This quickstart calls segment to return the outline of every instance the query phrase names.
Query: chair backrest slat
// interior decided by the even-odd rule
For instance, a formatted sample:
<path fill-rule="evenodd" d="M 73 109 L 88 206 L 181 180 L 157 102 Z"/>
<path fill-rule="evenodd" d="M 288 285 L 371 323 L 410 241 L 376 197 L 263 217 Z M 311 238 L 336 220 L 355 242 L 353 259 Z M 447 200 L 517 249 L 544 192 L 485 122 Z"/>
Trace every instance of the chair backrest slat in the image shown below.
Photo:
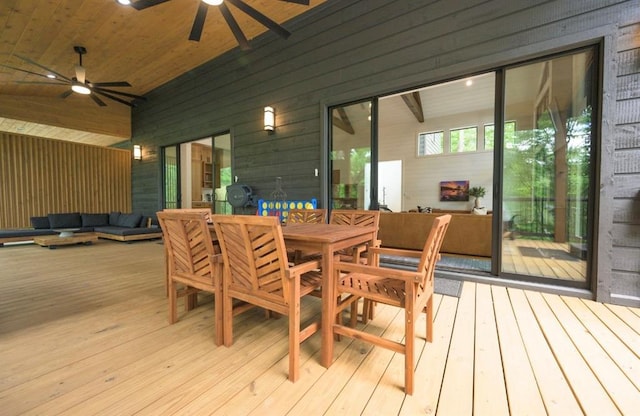
<path fill-rule="evenodd" d="M 287 223 L 325 223 L 326 221 L 327 212 L 326 209 L 290 209 L 287 218 Z"/>
<path fill-rule="evenodd" d="M 380 211 L 366 210 L 335 209 L 331 211 L 330 222 L 332 224 L 352 225 L 359 226 L 373 226 L 378 227 L 380 215 Z"/>
<path fill-rule="evenodd" d="M 207 277 L 211 277 L 210 256 L 215 253 L 207 225 L 207 218 L 205 213 L 192 211 L 164 211 L 156 213 L 163 233 L 164 243 L 166 247 L 170 272 L 174 274 L 186 274 Z"/>
<path fill-rule="evenodd" d="M 269 298 L 282 304 L 286 304 L 287 295 L 289 290 L 286 276 L 288 268 L 288 262 L 281 228 L 277 217 L 238 215 L 213 215 L 213 221 L 221 248 L 226 270 L 229 274 L 230 288 L 257 296 Z"/>
<path fill-rule="evenodd" d="M 421 286 L 429 285 L 433 285 L 435 268 L 438 258 L 441 246 L 452 217 L 449 213 L 435 218 L 424 246 L 418 270 L 423 274 Z"/>

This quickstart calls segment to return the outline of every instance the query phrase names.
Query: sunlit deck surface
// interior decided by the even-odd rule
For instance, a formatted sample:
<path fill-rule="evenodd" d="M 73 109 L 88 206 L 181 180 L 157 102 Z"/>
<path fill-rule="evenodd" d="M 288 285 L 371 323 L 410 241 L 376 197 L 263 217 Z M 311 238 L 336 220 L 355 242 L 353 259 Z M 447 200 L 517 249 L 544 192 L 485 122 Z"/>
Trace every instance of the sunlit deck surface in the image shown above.
<path fill-rule="evenodd" d="M 211 296 L 201 296 L 201 306 L 170 326 L 164 288 L 163 246 L 157 241 L 129 243 L 100 241 L 91 246 L 69 246 L 51 250 L 34 245 L 0 247 L 0 392 L 0 414 L 81 415 L 209 415 L 348 415 L 359 414 L 382 415 L 517 415 L 638 414 L 640 407 L 640 310 L 573 298 L 465 282 L 460 298 L 436 295 L 434 343 L 419 340 L 415 395 L 407 397 L 403 391 L 403 356 L 346 338 L 336 344 L 335 362 L 328 370 L 319 364 L 320 337 L 318 333 L 301 345 L 301 378 L 295 385 L 287 380 L 287 319 L 267 319 L 263 312 L 255 309 L 235 318 L 235 344 L 230 348 L 214 346 Z M 403 336 L 403 314 L 391 307 L 379 307 L 369 330 L 397 339 Z M 303 305 L 307 318 L 320 311 L 319 299 L 311 299 Z M 417 322 L 418 334 L 424 335 L 424 316 Z"/>

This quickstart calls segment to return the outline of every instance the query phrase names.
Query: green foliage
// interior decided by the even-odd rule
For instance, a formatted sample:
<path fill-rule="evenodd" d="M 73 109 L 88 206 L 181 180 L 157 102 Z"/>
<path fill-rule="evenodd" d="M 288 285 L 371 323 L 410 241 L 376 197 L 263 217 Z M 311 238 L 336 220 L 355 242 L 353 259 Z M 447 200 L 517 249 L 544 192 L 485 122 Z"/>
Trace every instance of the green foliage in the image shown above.
<path fill-rule="evenodd" d="M 486 189 L 484 187 L 480 186 L 478 187 L 471 187 L 469 190 L 469 195 L 476 198 L 480 197 L 484 197 L 486 193 Z"/>

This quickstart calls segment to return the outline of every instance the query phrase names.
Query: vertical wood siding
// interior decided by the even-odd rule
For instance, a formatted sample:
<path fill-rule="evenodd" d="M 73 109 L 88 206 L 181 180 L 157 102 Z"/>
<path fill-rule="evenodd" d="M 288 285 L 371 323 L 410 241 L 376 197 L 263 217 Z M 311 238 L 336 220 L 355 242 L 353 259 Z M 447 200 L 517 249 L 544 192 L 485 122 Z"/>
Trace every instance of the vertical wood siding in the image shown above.
<path fill-rule="evenodd" d="M 95 213 L 116 210 L 127 212 L 131 210 L 131 155 L 129 151 L 19 135 L 8 133 L 0 133 L 0 229 L 30 227 L 30 216 L 43 216 L 49 213 L 76 212 Z"/>
<path fill-rule="evenodd" d="M 221 131 L 231 131 L 233 152 L 233 173 L 243 183 L 249 184 L 260 197 L 268 197 L 274 188 L 275 177 L 282 177 L 284 189 L 291 199 L 317 197 L 324 205 L 329 171 L 323 152 L 327 145 L 324 110 L 329 105 L 339 104 L 451 79 L 598 41 L 604 36 L 619 37 L 628 43 L 637 42 L 638 34 L 632 26 L 617 28 L 620 22 L 640 21 L 640 2 L 636 0 L 468 0 L 422 1 L 395 0 L 337 1 L 328 2 L 285 24 L 293 35 L 285 41 L 269 33 L 252 41 L 253 49 L 245 52 L 234 50 L 147 94 L 148 103 L 133 110 L 133 140 L 152 153 L 133 169 L 134 209 L 152 212 L 160 208 L 161 185 L 159 151 L 161 146 L 202 138 Z M 606 163 L 616 166 L 616 192 L 624 195 L 604 198 L 599 204 L 616 213 L 616 224 L 605 224 L 606 233 L 614 235 L 610 243 L 598 246 L 598 253 L 622 254 L 639 247 L 637 211 L 638 187 L 634 180 L 640 173 L 638 150 L 638 51 L 635 47 L 619 47 L 619 68 L 627 67 L 616 109 L 608 109 L 608 114 L 618 114 L 616 137 L 602 137 L 609 146 L 614 140 L 620 146 Z M 597 288 L 599 299 L 610 300 L 611 291 L 628 296 L 640 305 L 637 262 L 626 262 L 622 267 L 634 270 L 608 270 L 593 278 L 604 283 Z M 262 129 L 262 109 L 267 104 L 276 108 L 276 131 L 268 136 Z M 610 72 L 618 63 L 607 61 L 605 70 Z M 320 176 L 313 175 L 315 167 L 320 169 Z"/>

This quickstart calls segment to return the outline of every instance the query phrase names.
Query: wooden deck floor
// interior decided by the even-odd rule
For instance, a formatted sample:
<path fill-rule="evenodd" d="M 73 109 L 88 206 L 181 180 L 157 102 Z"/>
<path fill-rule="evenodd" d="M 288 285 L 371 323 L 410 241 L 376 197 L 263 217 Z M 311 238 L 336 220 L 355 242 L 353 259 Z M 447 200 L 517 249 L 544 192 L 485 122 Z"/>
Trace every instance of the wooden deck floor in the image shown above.
<path fill-rule="evenodd" d="M 265 319 L 264 314 L 254 310 L 235 318 L 235 344 L 229 348 L 214 346 L 211 298 L 203 297 L 201 306 L 170 327 L 163 283 L 163 247 L 157 242 L 120 243 L 101 241 L 91 246 L 71 246 L 50 250 L 33 245 L 0 247 L 0 410 L 3 415 L 131 415 L 355 415 L 508 415 L 594 415 L 637 414 L 640 407 L 640 310 L 565 297 L 465 282 L 461 298 L 437 295 L 434 343 L 419 342 L 415 395 L 403 394 L 403 356 L 356 341 L 346 340 L 337 343 L 336 360 L 328 370 L 319 365 L 319 333 L 302 345 L 301 378 L 295 385 L 287 380 L 287 324 L 285 319 Z M 370 330 L 399 339 L 402 335 L 402 314 L 393 308 L 380 307 Z M 320 306 L 316 298 L 303 305 L 307 314 L 317 313 Z"/>

